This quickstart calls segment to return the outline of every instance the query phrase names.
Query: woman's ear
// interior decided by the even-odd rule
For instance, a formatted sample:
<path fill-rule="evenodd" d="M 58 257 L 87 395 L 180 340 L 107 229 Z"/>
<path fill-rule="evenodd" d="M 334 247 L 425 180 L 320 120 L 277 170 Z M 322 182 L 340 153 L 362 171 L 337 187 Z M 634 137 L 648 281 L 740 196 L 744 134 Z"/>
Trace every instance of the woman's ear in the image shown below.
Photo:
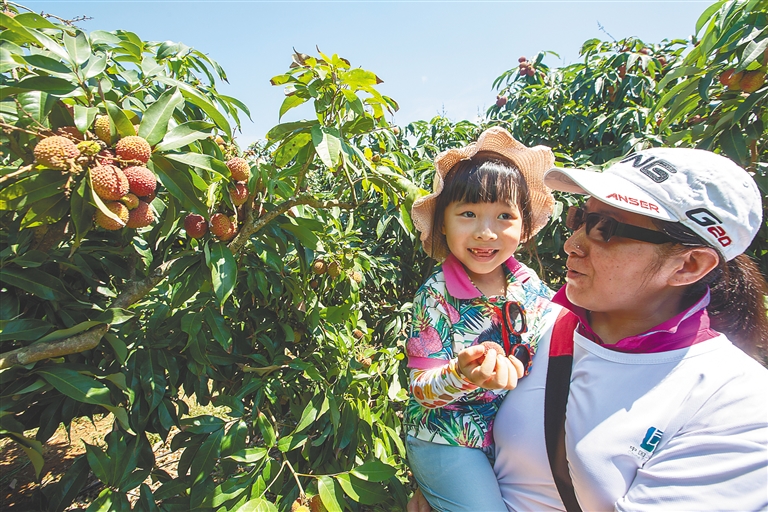
<path fill-rule="evenodd" d="M 718 266 L 720 257 L 715 249 L 707 247 L 695 247 L 688 250 L 678 256 L 679 260 L 679 264 L 675 270 L 670 276 L 668 281 L 671 286 L 686 286 L 697 282 Z"/>

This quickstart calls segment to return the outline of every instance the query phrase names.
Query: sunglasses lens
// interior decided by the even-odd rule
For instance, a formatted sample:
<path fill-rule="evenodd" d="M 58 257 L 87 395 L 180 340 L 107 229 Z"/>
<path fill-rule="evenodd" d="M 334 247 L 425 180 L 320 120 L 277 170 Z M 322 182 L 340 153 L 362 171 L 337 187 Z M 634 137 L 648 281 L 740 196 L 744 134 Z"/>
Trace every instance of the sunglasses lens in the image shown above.
<path fill-rule="evenodd" d="M 596 213 L 591 213 L 586 215 L 586 227 L 587 235 L 594 239 L 600 240 L 605 242 L 609 241 L 615 231 L 616 225 L 616 221 L 610 217 L 606 217 Z"/>
<path fill-rule="evenodd" d="M 566 227 L 571 230 L 575 231 L 580 228 L 584 221 L 584 209 L 573 206 L 568 209 L 565 222 Z"/>
<path fill-rule="evenodd" d="M 505 305 L 505 320 L 507 329 L 512 333 L 516 335 L 523 333 L 526 329 L 524 313 L 517 303 L 511 302 Z"/>

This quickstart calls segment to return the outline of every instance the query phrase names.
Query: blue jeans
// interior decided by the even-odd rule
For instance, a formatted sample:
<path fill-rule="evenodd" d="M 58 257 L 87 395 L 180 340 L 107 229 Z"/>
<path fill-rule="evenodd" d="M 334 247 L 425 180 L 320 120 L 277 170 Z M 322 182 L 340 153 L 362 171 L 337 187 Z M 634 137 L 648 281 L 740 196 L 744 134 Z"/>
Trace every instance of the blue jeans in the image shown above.
<path fill-rule="evenodd" d="M 507 512 L 492 465 L 484 453 L 479 449 L 433 443 L 406 436 L 408 462 L 422 492 L 432 507 L 441 512 Z"/>

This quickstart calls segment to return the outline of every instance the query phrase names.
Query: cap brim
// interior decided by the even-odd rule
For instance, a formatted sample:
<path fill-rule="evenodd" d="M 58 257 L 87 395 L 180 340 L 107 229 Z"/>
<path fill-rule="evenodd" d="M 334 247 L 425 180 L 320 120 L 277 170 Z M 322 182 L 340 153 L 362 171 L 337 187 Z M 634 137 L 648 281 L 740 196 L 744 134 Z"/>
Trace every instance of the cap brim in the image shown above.
<path fill-rule="evenodd" d="M 544 176 L 544 184 L 554 190 L 592 196 L 601 201 L 619 209 L 658 219 L 670 221 L 678 221 L 677 217 L 659 203 L 656 199 L 641 188 L 629 181 L 616 174 L 598 172 L 586 170 L 554 167 L 548 170 Z"/>

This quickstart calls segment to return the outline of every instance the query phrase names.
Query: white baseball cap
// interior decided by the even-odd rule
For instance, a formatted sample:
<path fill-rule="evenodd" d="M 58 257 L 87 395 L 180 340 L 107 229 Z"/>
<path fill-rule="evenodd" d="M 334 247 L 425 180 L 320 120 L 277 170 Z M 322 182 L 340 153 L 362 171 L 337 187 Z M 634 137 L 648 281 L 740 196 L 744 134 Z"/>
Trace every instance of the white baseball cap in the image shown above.
<path fill-rule="evenodd" d="M 578 169 L 552 168 L 544 174 L 544 184 L 554 190 L 589 195 L 605 203 L 620 209 L 654 218 L 683 224 L 720 252 L 726 260 L 731 260 L 746 250 L 762 225 L 762 197 L 754 180 L 745 170 L 726 157 L 704 150 L 684 148 L 653 148 L 628 155 L 602 172 Z"/>

